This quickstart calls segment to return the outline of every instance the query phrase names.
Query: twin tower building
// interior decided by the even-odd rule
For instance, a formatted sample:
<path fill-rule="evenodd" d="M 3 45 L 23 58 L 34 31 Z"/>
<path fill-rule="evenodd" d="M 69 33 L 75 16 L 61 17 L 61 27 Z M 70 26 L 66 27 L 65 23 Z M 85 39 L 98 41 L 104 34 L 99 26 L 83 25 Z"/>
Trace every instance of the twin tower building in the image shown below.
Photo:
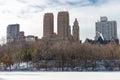
<path fill-rule="evenodd" d="M 62 12 L 58 12 L 57 19 L 57 33 L 58 34 L 54 33 L 54 17 L 53 13 L 46 13 L 44 14 L 43 25 L 43 40 L 55 41 L 59 41 L 72 42 L 80 42 L 79 37 L 79 24 L 76 18 L 73 25 L 72 32 L 74 34 L 71 34 L 71 27 L 69 23 L 69 15 L 68 11 L 60 11 Z"/>

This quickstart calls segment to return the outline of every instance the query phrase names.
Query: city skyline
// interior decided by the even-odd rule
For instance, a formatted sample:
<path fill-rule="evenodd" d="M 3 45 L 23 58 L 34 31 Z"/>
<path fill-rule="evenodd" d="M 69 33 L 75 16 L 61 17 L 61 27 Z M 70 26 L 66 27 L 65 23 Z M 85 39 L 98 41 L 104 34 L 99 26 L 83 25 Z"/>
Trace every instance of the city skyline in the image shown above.
<path fill-rule="evenodd" d="M 49 40 L 53 42 L 59 41 L 72 42 L 80 42 L 79 35 L 79 22 L 78 22 L 76 17 L 75 20 L 73 24 L 75 25 L 72 26 L 72 30 L 71 31 L 71 26 L 69 24 L 69 20 L 70 22 L 69 17 L 69 12 L 67 11 L 60 11 L 59 13 L 58 11 L 57 20 L 57 33 L 54 32 L 54 14 L 52 13 L 46 13 L 44 14 L 43 23 L 43 35 L 42 39 L 45 40 Z"/>
<path fill-rule="evenodd" d="M 20 24 L 20 31 L 25 31 L 25 35 L 35 35 L 41 38 L 43 34 L 43 17 L 44 13 L 49 12 L 54 12 L 52 13 L 56 16 L 53 18 L 56 19 L 57 11 L 58 12 L 62 10 L 68 11 L 70 15 L 70 26 L 72 26 L 74 21 L 74 18 L 77 18 L 79 23 L 80 29 L 80 38 L 81 40 L 85 40 L 86 38 L 90 38 L 94 39 L 95 35 L 95 22 L 100 19 L 98 18 L 101 16 L 107 16 L 111 22 L 111 20 L 115 20 L 117 21 L 118 31 L 118 38 L 120 38 L 120 32 L 119 34 L 120 28 L 119 29 L 120 23 L 120 18 L 119 20 L 120 9 L 117 7 L 120 7 L 119 2 L 120 4 L 120 1 L 118 0 L 105 0 L 107 1 L 101 0 L 70 0 L 72 1 L 66 0 L 51 0 L 53 1 L 45 0 L 38 0 L 34 1 L 30 0 L 11 0 L 13 1 L 5 0 L 0 0 L 0 23 L 1 21 L 0 28 L 1 26 L 0 33 L 0 37 L 2 36 L 6 37 L 6 31 L 7 25 L 12 24 L 16 24 L 16 23 Z M 54 27 L 55 25 L 55 30 L 53 31 L 57 32 L 57 27 L 56 29 L 57 23 L 57 21 L 55 20 Z"/>

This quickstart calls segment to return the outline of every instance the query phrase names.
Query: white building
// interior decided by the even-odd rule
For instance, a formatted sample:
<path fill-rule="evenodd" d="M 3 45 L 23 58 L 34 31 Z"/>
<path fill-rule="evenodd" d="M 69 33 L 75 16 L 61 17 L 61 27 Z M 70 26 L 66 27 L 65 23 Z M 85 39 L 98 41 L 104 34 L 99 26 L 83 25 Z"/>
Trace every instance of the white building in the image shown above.
<path fill-rule="evenodd" d="M 36 41 L 34 36 L 33 35 L 29 35 L 27 36 L 26 37 L 26 42 L 35 42 Z"/>
<path fill-rule="evenodd" d="M 105 40 L 111 40 L 112 38 L 117 39 L 117 25 L 116 21 L 108 21 L 108 18 L 105 16 L 101 17 L 100 16 L 100 21 L 96 22 L 95 27 L 96 25 L 96 33 L 95 40 L 98 40 L 99 36 L 101 33 L 102 35 Z M 99 34 L 99 33 L 100 33 L 100 34 Z"/>

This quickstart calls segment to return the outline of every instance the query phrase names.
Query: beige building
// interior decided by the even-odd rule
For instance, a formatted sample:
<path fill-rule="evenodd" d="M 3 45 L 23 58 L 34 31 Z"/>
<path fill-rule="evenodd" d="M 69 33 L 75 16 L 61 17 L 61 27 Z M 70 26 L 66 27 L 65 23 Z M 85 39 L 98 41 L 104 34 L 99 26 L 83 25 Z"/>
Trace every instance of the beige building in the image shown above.
<path fill-rule="evenodd" d="M 43 23 L 43 27 L 44 25 L 43 30 L 43 37 L 47 37 L 48 38 L 50 37 L 55 33 L 53 32 L 54 28 L 54 18 L 53 13 L 45 13 Z"/>
<path fill-rule="evenodd" d="M 58 12 L 57 21 L 57 33 L 58 34 L 54 33 L 54 23 L 53 14 L 51 13 L 45 13 L 44 17 L 43 30 L 43 36 L 42 40 L 45 41 L 49 41 L 56 42 L 54 41 L 58 42 L 60 41 L 67 42 L 79 42 L 79 25 L 77 20 L 76 18 L 73 26 L 73 36 L 71 33 L 71 26 L 69 24 L 69 15 L 68 11 L 60 11 L 62 12 Z"/>
<path fill-rule="evenodd" d="M 70 40 L 68 39 L 69 33 L 69 13 L 66 11 L 62 11 L 58 13 L 57 21 L 57 25 L 58 37 L 62 40 Z"/>
<path fill-rule="evenodd" d="M 79 24 L 77 20 L 78 19 L 75 19 L 73 27 L 73 38 L 75 42 L 79 42 Z"/>

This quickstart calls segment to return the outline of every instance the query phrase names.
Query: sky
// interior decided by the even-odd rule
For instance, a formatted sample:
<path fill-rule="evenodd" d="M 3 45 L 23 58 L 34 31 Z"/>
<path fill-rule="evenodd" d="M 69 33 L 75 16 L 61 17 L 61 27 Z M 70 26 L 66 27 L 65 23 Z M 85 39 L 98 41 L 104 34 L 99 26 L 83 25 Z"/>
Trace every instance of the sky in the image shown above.
<path fill-rule="evenodd" d="M 100 20 L 100 16 L 107 16 L 109 21 L 114 20 L 118 21 L 117 22 L 118 34 L 118 38 L 120 38 L 120 0 L 0 0 L 0 39 L 5 38 L 6 38 L 6 30 L 8 25 L 11 24 L 16 24 L 16 23 L 20 24 L 20 31 L 25 31 L 25 35 L 34 35 L 39 37 L 40 39 L 43 35 L 43 16 L 45 13 L 52 12 L 54 15 L 54 30 L 57 34 L 57 15 L 59 11 L 68 11 L 70 16 L 70 26 L 73 26 L 73 21 L 74 23 L 75 18 L 77 18 L 79 23 L 80 29 L 80 39 L 84 41 L 86 38 L 93 39 L 94 39 L 95 35 L 95 22 L 99 20 Z"/>

